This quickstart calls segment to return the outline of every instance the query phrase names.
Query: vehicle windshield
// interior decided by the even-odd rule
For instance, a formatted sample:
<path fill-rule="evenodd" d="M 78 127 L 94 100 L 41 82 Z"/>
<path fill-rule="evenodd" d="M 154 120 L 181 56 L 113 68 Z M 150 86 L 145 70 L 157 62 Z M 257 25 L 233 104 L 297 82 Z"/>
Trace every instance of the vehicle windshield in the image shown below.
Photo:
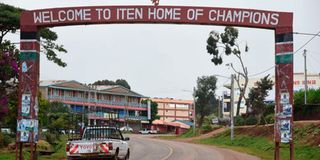
<path fill-rule="evenodd" d="M 84 135 L 83 134 L 83 139 L 91 140 L 94 139 L 122 139 L 122 137 L 121 133 L 117 130 L 113 128 L 88 128 L 87 130 L 86 128 Z"/>

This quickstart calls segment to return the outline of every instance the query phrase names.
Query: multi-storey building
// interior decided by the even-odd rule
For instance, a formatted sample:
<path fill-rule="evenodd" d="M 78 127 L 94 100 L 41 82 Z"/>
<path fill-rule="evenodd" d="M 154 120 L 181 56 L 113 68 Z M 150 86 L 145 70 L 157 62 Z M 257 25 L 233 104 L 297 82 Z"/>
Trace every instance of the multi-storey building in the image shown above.
<path fill-rule="evenodd" d="M 165 122 L 170 122 L 178 120 L 189 121 L 193 121 L 193 101 L 191 100 L 184 100 L 169 98 L 152 98 L 151 100 L 158 103 L 158 115 L 160 116 L 160 120 L 167 121 Z"/>
<path fill-rule="evenodd" d="M 70 108 L 73 112 L 84 113 L 87 115 L 89 125 L 96 124 L 102 124 L 106 122 L 109 118 L 117 119 L 121 122 L 128 121 L 147 121 L 147 117 L 142 115 L 148 115 L 142 112 L 147 112 L 147 105 L 141 103 L 141 99 L 146 97 L 126 88 L 118 85 L 95 85 L 97 86 L 89 85 L 85 85 L 80 83 L 76 81 L 40 81 L 40 90 L 43 96 L 50 101 L 58 101 L 63 103 Z"/>

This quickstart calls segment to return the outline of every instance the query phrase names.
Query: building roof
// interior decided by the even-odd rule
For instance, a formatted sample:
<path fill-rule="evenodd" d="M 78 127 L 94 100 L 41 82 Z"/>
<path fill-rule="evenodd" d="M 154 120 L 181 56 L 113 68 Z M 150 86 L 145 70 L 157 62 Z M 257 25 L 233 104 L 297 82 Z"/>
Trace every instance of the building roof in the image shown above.
<path fill-rule="evenodd" d="M 180 99 L 166 98 L 151 98 L 152 101 L 159 103 L 169 103 L 184 104 L 193 104 L 193 100 L 184 100 Z"/>
<path fill-rule="evenodd" d="M 187 129 L 191 127 L 187 125 L 182 123 L 174 122 L 168 122 L 161 120 L 155 120 L 151 123 L 154 125 L 161 125 L 172 126 L 176 127 L 185 128 Z"/>
<path fill-rule="evenodd" d="M 117 95 L 121 95 L 128 96 L 145 98 L 146 97 L 133 91 L 122 86 L 118 85 L 91 85 L 89 86 L 81 83 L 74 80 L 69 81 L 63 80 L 50 80 L 48 81 L 40 81 L 40 86 L 43 87 L 59 88 L 64 89 L 82 91 L 88 91 L 90 88 L 90 91 L 92 91 L 96 90 L 98 92 L 96 93 L 101 93 Z"/>
<path fill-rule="evenodd" d="M 189 126 L 193 126 L 193 123 L 189 121 L 179 120 L 175 120 L 174 122 L 182 123 Z"/>
<path fill-rule="evenodd" d="M 59 83 L 66 82 L 66 80 L 41 80 L 40 83 L 41 88 L 43 85 L 43 87 L 55 84 Z"/>

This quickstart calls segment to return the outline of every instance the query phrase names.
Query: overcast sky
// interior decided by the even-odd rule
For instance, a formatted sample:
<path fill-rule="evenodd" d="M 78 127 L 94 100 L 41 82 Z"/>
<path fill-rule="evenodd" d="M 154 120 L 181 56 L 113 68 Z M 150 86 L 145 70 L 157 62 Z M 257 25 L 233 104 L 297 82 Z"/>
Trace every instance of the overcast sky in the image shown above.
<path fill-rule="evenodd" d="M 68 26 L 51 28 L 59 35 L 58 43 L 63 44 L 68 51 L 65 55 L 58 55 L 69 65 L 65 68 L 61 68 L 49 61 L 42 55 L 41 59 L 40 80 L 47 80 L 59 79 L 68 80 L 76 80 L 82 83 L 91 83 L 95 81 L 104 79 L 115 80 L 121 78 L 126 79 L 134 91 L 149 97 L 168 97 L 186 99 L 192 99 L 192 93 L 184 90 L 191 90 L 196 84 L 196 80 L 198 76 L 218 74 L 229 77 L 232 72 L 224 65 L 216 66 L 210 61 L 211 57 L 206 51 L 206 40 L 211 30 L 223 31 L 224 27 L 219 26 L 156 24 L 110 24 L 106 25 Z M 246 8 L 276 11 L 294 12 L 294 32 L 318 33 L 320 29 L 320 0 L 208 0 L 160 0 L 160 5 L 194 6 L 217 7 Z M 243 48 L 247 42 L 250 52 L 243 54 L 250 76 L 274 66 L 274 32 L 269 30 L 246 28 L 239 28 L 240 42 Z M 0 0 L 1 2 L 30 10 L 34 9 L 77 6 L 118 5 L 151 5 L 151 0 L 63 0 Z M 317 37 L 304 48 L 308 50 L 307 66 L 309 72 L 320 73 L 320 37 Z M 295 54 L 294 67 L 294 72 L 304 72 L 302 50 Z M 313 36 L 294 35 L 294 45 L 295 51 Z M 224 83 L 228 83 L 228 79 L 218 77 L 218 95 L 226 88 L 221 87 Z M 19 34 L 12 34 L 6 37 L 15 42 L 19 42 Z M 227 57 L 224 62 L 238 64 L 236 59 Z M 255 77 L 261 77 L 269 74 L 274 75 L 274 69 Z"/>

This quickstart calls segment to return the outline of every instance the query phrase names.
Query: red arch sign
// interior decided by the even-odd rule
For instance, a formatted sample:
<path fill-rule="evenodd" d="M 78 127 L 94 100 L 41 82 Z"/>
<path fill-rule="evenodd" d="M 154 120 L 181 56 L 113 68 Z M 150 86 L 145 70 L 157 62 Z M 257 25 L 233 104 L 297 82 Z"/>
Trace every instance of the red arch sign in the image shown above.
<path fill-rule="evenodd" d="M 21 58 L 19 84 L 19 115 L 18 122 L 34 120 L 33 122 L 37 122 L 37 100 L 36 96 L 38 92 L 39 78 L 39 55 L 40 49 L 38 31 L 44 27 L 49 27 L 73 25 L 105 24 L 122 23 L 130 24 L 131 23 L 151 23 L 174 24 L 220 25 L 229 26 L 236 26 L 258 28 L 271 29 L 275 31 L 275 59 L 276 65 L 275 69 L 276 81 L 275 85 L 276 91 L 276 114 L 276 120 L 274 129 L 276 146 L 275 155 L 276 159 L 279 158 L 279 144 L 283 139 L 287 138 L 287 142 L 290 142 L 291 156 L 293 159 L 292 126 L 292 113 L 284 115 L 284 111 L 292 106 L 293 102 L 293 38 L 292 33 L 293 13 L 247 9 L 227 8 L 205 7 L 175 6 L 89 6 L 87 7 L 56 8 L 24 11 L 21 15 L 21 43 L 20 47 L 21 51 L 20 58 Z M 18 142 L 36 142 L 37 130 L 32 130 L 28 132 L 30 139 L 24 139 L 22 137 L 26 132 L 21 130 L 17 132 L 17 138 Z M 30 112 L 26 114 L 24 110 L 26 106 L 30 107 Z M 26 102 L 29 98 L 29 103 Z"/>

